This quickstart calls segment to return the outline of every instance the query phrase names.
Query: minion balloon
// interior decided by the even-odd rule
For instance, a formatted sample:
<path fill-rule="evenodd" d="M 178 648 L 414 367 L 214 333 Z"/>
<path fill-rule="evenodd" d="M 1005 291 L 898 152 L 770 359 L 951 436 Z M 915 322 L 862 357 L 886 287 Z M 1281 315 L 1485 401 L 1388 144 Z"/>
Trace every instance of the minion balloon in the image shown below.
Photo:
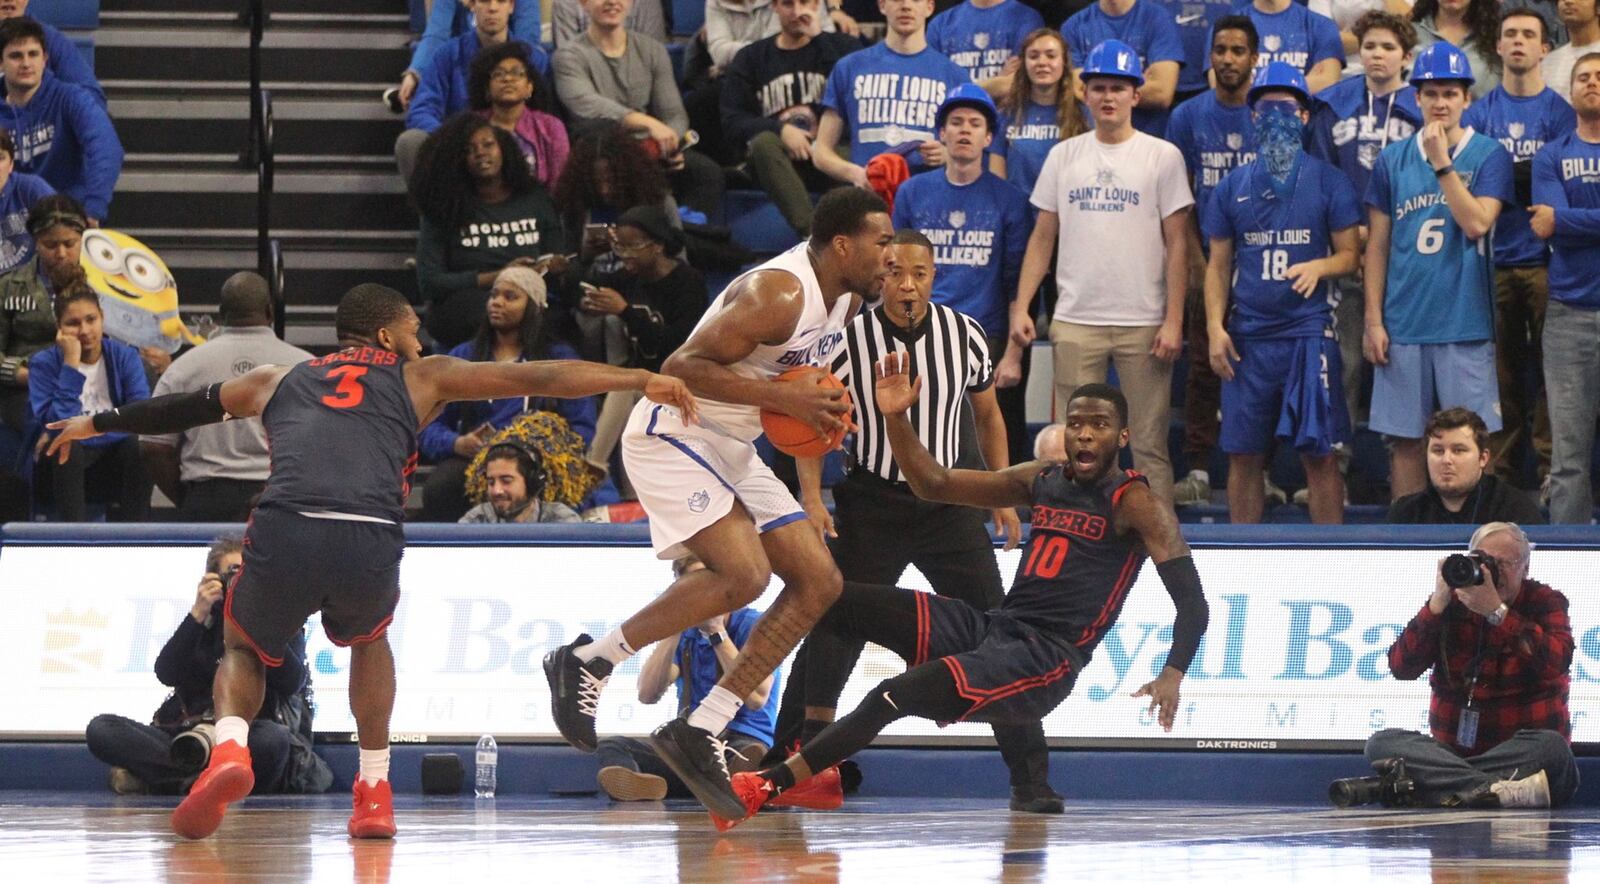
<path fill-rule="evenodd" d="M 104 316 L 104 330 L 108 335 L 136 347 L 155 347 L 170 353 L 176 352 L 184 343 L 199 344 L 205 341 L 185 327 L 179 315 L 176 284 L 166 264 L 141 242 L 121 232 L 101 228 L 86 230 L 83 235 L 80 261 L 88 284 L 98 294 Z"/>

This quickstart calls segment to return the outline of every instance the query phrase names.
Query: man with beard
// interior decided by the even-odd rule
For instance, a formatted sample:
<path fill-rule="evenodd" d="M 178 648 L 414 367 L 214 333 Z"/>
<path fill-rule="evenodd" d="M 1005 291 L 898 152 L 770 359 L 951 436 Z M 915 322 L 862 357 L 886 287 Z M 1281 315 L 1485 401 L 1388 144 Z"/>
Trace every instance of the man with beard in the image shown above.
<path fill-rule="evenodd" d="M 582 518 L 570 507 L 555 501 L 542 501 L 539 496 L 545 484 L 545 475 L 541 457 L 532 447 L 513 441 L 497 442 L 489 448 L 483 467 L 488 499 L 468 511 L 458 521 L 463 524 L 538 523 L 577 523 Z"/>

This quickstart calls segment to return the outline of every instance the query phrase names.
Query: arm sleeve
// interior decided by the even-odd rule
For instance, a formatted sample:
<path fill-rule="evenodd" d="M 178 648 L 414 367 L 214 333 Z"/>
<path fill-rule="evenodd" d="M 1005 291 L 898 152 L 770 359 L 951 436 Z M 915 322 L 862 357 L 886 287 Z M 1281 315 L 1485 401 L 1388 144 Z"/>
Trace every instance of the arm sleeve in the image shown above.
<path fill-rule="evenodd" d="M 994 378 L 993 365 L 987 339 L 981 327 L 970 317 L 962 316 L 967 330 L 966 339 L 967 375 L 970 379 L 967 387 L 968 393 L 979 393 L 993 385 Z"/>
<path fill-rule="evenodd" d="M 1555 235 L 1552 239 L 1559 245 L 1580 248 L 1591 248 L 1595 238 L 1600 236 L 1600 209 L 1572 208 L 1559 174 L 1559 159 L 1555 141 L 1547 144 L 1534 156 L 1532 173 L 1533 203 L 1551 206 L 1555 211 Z"/>
<path fill-rule="evenodd" d="M 1195 201 L 1189 183 L 1186 167 L 1180 154 L 1171 145 L 1160 143 L 1165 149 L 1159 154 L 1160 176 L 1158 184 L 1160 205 L 1159 210 L 1160 217 L 1164 219 L 1175 213 L 1193 205 Z"/>
<path fill-rule="evenodd" d="M 1209 623 L 1209 609 L 1192 556 L 1186 555 L 1157 564 L 1157 570 L 1176 608 L 1172 643 L 1165 665 L 1186 673 Z"/>
<path fill-rule="evenodd" d="M 722 76 L 720 99 L 721 114 L 727 134 L 737 144 L 746 144 L 763 131 L 780 132 L 781 124 L 774 118 L 763 114 L 757 95 L 757 86 L 752 77 L 755 64 L 755 50 L 747 47 L 737 54 Z"/>
<path fill-rule="evenodd" d="M 456 403 L 450 403 L 443 408 L 438 416 L 418 433 L 418 448 L 423 461 L 437 463 L 453 454 L 455 443 L 460 434 L 457 430 L 460 417 L 460 410 Z"/>
<path fill-rule="evenodd" d="M 651 79 L 651 95 L 648 112 L 681 135 L 689 128 L 689 120 L 666 49 L 661 43 L 652 40 L 642 46 L 642 59 L 648 66 Z"/>
<path fill-rule="evenodd" d="M 1160 62 L 1177 62 L 1181 65 L 1185 59 L 1182 43 L 1171 13 L 1165 13 L 1165 7 L 1158 5 L 1152 8 L 1163 10 L 1162 14 L 1151 17 L 1152 25 L 1149 45 L 1145 52 L 1144 67 Z"/>
<path fill-rule="evenodd" d="M 405 128 L 432 132 L 439 128 L 445 116 L 445 97 L 448 91 L 446 61 L 449 54 L 443 46 L 418 72 L 418 83 L 405 117 Z"/>
<path fill-rule="evenodd" d="M 1199 229 L 1203 240 L 1219 239 L 1230 240 L 1234 239 L 1235 231 L 1232 221 L 1224 207 L 1224 203 L 1231 203 L 1233 196 L 1233 173 L 1229 172 L 1219 183 L 1200 212 Z"/>
<path fill-rule="evenodd" d="M 1307 17 L 1311 23 L 1310 44 L 1310 55 L 1308 59 L 1307 70 L 1324 60 L 1336 59 L 1343 63 L 1345 57 L 1338 25 L 1325 15 L 1313 14 Z"/>
<path fill-rule="evenodd" d="M 113 393 L 114 400 L 118 406 L 149 400 L 151 396 L 148 376 L 138 350 L 130 346 L 117 347 L 117 374 L 120 381 Z"/>
<path fill-rule="evenodd" d="M 848 69 L 837 62 L 827 78 L 821 102 L 822 107 L 826 110 L 831 110 L 838 114 L 845 123 L 845 139 L 850 137 L 849 129 L 851 122 L 848 106 L 849 85 L 846 81 Z"/>
<path fill-rule="evenodd" d="M 552 33 L 553 41 L 558 50 L 577 37 L 583 29 L 581 9 L 577 0 L 555 0 L 552 4 Z"/>
<path fill-rule="evenodd" d="M 671 0 L 660 0 L 660 2 L 650 2 L 635 2 L 626 22 L 626 27 L 651 38 L 664 45 L 670 37 L 665 18 L 664 4 Z"/>
<path fill-rule="evenodd" d="M 105 220 L 124 159 L 124 151 L 110 118 L 104 109 L 89 91 L 77 91 L 68 104 L 69 123 L 77 134 L 82 168 L 81 184 L 71 196 L 80 200 L 89 216 Z"/>
<path fill-rule="evenodd" d="M 1391 200 L 1388 164 L 1381 153 L 1373 168 L 1364 198 L 1364 204 L 1378 210 L 1387 215 L 1393 216 Z"/>
<path fill-rule="evenodd" d="M 100 432 L 120 432 L 140 434 L 159 434 L 180 432 L 197 427 L 221 422 L 228 417 L 221 402 L 221 383 L 217 382 L 203 390 L 186 393 L 171 394 L 155 399 L 145 397 L 93 415 L 93 428 Z M 143 371 L 141 366 L 139 372 L 141 385 Z"/>
<path fill-rule="evenodd" d="M 509 25 L 512 39 L 524 42 L 536 48 L 542 44 L 541 11 L 541 3 L 529 1 L 516 4 L 510 16 Z"/>
<path fill-rule="evenodd" d="M 1030 204 L 1043 211 L 1058 212 L 1057 181 L 1062 151 L 1053 147 L 1047 155 L 1030 197 Z"/>
<path fill-rule="evenodd" d="M 1513 649 L 1516 654 L 1532 664 L 1527 676 L 1533 683 L 1543 683 L 1565 678 L 1570 669 L 1574 650 L 1574 641 L 1565 598 L 1552 592 L 1550 602 L 1530 611 L 1511 609 L 1500 625 L 1490 630 L 1487 642 L 1492 647 Z"/>
<path fill-rule="evenodd" d="M 185 614 L 177 628 L 158 653 L 154 666 L 154 674 L 163 685 L 177 689 L 208 687 L 214 677 L 215 667 L 206 648 L 208 631 L 206 627 Z"/>
<path fill-rule="evenodd" d="M 441 46 L 451 38 L 458 4 L 445 2 L 434 2 L 423 32 L 416 45 L 408 69 L 414 73 L 419 73 L 425 68 Z"/>
<path fill-rule="evenodd" d="M 1510 154 L 1497 144 L 1496 149 L 1491 152 L 1474 178 L 1470 190 L 1474 196 L 1494 198 L 1500 200 L 1503 206 L 1513 206 L 1517 203 L 1513 181 L 1513 166 Z"/>
<path fill-rule="evenodd" d="M 67 366 L 58 359 L 48 361 L 39 357 L 50 352 L 46 349 L 30 361 L 29 382 L 29 396 L 32 413 L 40 424 L 77 417 L 82 411 L 81 395 L 86 377 L 79 371 Z"/>
<path fill-rule="evenodd" d="M 1439 646 L 1439 635 L 1443 625 L 1443 615 L 1434 615 L 1426 602 L 1406 626 L 1389 650 L 1388 655 L 1389 668 L 1394 677 L 1401 680 L 1415 680 L 1435 664 Z"/>
<path fill-rule="evenodd" d="M 555 86 L 557 93 L 574 120 L 608 120 L 619 121 L 633 110 L 619 102 L 601 95 L 590 76 L 585 55 L 587 48 L 581 38 L 558 49 L 554 57 Z"/>
<path fill-rule="evenodd" d="M 420 221 L 416 255 L 419 290 L 426 301 L 433 301 L 444 297 L 452 292 L 476 287 L 477 275 L 472 271 L 449 271 L 447 263 L 448 246 L 447 239 L 450 233 L 425 215 Z"/>
<path fill-rule="evenodd" d="M 713 64 L 726 68 L 736 55 L 747 43 L 738 39 L 735 33 L 728 10 L 713 0 L 705 4 L 705 17 L 704 24 L 707 49 Z"/>
<path fill-rule="evenodd" d="M 106 107 L 106 96 L 93 70 L 70 37 L 54 27 L 46 29 L 47 50 L 49 54 L 49 68 L 58 79 L 81 87 L 91 92 L 100 108 Z"/>

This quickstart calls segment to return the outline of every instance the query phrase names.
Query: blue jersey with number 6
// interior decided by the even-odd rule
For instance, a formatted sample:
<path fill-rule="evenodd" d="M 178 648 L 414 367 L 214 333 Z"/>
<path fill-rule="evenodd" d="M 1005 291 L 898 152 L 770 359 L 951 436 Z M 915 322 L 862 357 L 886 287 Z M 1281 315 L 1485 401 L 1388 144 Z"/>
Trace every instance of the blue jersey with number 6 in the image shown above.
<path fill-rule="evenodd" d="M 1329 163 L 1301 154 L 1286 195 L 1280 197 L 1259 161 L 1249 162 L 1228 173 L 1214 191 L 1202 214 L 1202 232 L 1208 240 L 1231 240 L 1235 252 L 1228 331 L 1239 338 L 1272 338 L 1332 336 L 1332 312 L 1338 295 L 1332 279 L 1324 279 L 1309 298 L 1294 291 L 1287 268 L 1330 255 L 1332 234 L 1358 225 L 1361 213 L 1348 177 Z"/>
<path fill-rule="evenodd" d="M 1365 204 L 1389 216 L 1392 222 L 1383 308 L 1384 325 L 1392 343 L 1404 344 L 1456 343 L 1489 340 L 1493 335 L 1492 308 L 1493 272 L 1490 234 L 1471 241 L 1452 216 L 1436 174 L 1422 152 L 1419 133 L 1384 149 L 1377 160 L 1365 197 Z M 1496 198 L 1504 205 L 1514 202 L 1511 156 L 1493 139 L 1468 132 L 1452 152 L 1452 165 L 1473 196 Z"/>

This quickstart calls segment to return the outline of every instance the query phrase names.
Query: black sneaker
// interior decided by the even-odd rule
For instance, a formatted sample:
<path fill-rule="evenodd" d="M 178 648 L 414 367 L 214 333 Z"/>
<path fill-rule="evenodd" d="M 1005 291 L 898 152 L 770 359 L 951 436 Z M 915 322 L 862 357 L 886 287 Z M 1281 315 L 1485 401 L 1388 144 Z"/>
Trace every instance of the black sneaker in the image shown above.
<path fill-rule="evenodd" d="M 542 663 L 549 683 L 553 718 L 559 732 L 573 746 L 585 752 L 594 752 L 597 744 L 595 718 L 599 695 L 607 683 L 613 667 L 610 661 L 597 657 L 585 664 L 573 653 L 573 647 L 590 643 L 592 639 L 586 634 L 580 634 L 574 642 L 547 653 Z"/>
<path fill-rule="evenodd" d="M 734 793 L 726 761 L 725 744 L 715 735 L 691 725 L 683 718 L 675 718 L 652 732 L 651 742 L 658 754 L 712 814 L 730 820 L 743 819 L 750 813 L 744 802 Z"/>
<path fill-rule="evenodd" d="M 1045 783 L 1027 786 L 1012 786 L 1009 809 L 1018 812 L 1041 814 L 1064 814 L 1064 798 Z"/>

